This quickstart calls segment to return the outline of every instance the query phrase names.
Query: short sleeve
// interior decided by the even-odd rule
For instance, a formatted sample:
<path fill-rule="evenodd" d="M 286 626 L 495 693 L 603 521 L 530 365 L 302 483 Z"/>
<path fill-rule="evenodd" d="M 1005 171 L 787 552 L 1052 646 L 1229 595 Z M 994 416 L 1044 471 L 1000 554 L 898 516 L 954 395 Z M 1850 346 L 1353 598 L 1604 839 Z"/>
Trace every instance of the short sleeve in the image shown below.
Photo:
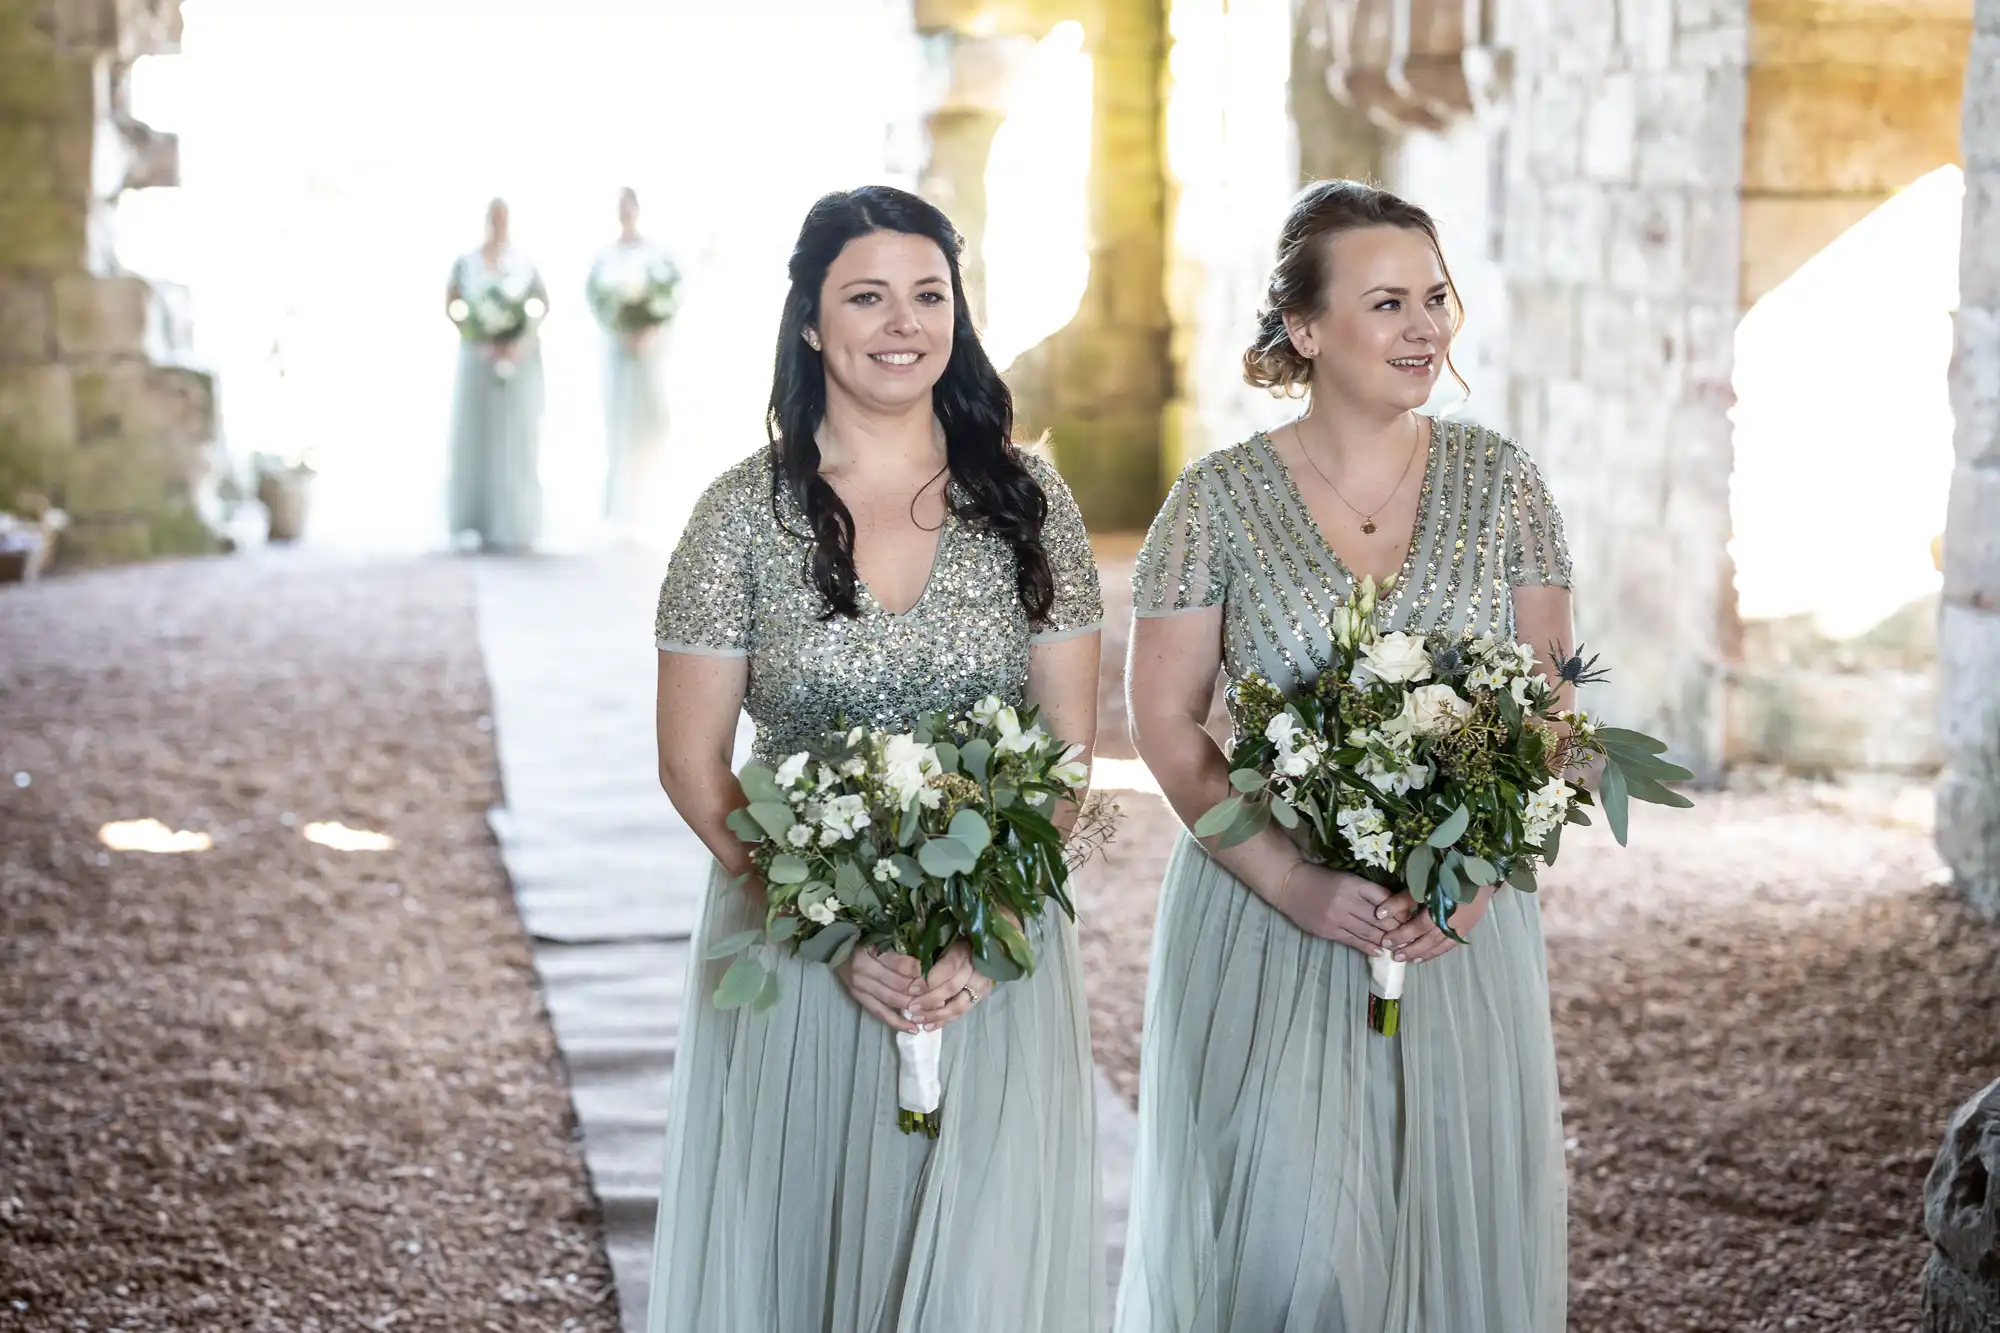
<path fill-rule="evenodd" d="M 1510 587 L 1550 585 L 1567 588 L 1571 586 L 1571 565 L 1561 513 L 1536 464 L 1519 447 L 1509 447 L 1503 487 L 1506 531 L 1506 578 Z"/>
<path fill-rule="evenodd" d="M 1030 452 L 1023 459 L 1045 495 L 1046 511 L 1041 537 L 1054 581 L 1054 598 L 1049 615 L 1033 627 L 1032 642 L 1045 643 L 1075 637 L 1101 629 L 1104 615 L 1102 593 L 1097 564 L 1080 510 L 1067 483 L 1051 463 Z"/>
<path fill-rule="evenodd" d="M 709 487 L 698 501 L 674 551 L 661 588 L 655 622 L 656 646 L 663 651 L 715 656 L 740 656 L 748 654 L 754 607 L 753 550 L 759 527 L 769 528 L 769 510 L 745 467 L 738 465 Z"/>
<path fill-rule="evenodd" d="M 1139 554 L 1133 574 L 1134 614 L 1141 617 L 1166 616 L 1223 604 L 1227 590 L 1227 567 L 1217 520 L 1202 483 L 1199 460 L 1182 471 L 1152 523 Z"/>

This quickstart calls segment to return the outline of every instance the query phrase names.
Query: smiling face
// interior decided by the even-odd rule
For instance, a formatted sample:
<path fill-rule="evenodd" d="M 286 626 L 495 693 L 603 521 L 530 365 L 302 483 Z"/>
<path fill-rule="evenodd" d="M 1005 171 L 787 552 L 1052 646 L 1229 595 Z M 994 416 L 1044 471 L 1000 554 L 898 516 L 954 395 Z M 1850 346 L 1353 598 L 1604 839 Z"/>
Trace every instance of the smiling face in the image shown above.
<path fill-rule="evenodd" d="M 924 236 L 878 230 L 848 242 L 829 267 L 819 295 L 819 319 L 808 335 L 817 338 L 831 393 L 844 393 L 865 408 L 891 412 L 928 397 L 952 355 L 955 308 L 949 263 L 937 244 Z"/>
<path fill-rule="evenodd" d="M 1396 410 L 1412 410 L 1426 403 L 1444 366 L 1456 323 L 1452 294 L 1438 253 L 1424 232 L 1403 227 L 1373 226 L 1339 232 L 1327 240 L 1327 278 L 1320 312 L 1306 321 L 1287 320 L 1296 348 L 1314 361 L 1313 380 L 1351 402 L 1376 404 Z"/>

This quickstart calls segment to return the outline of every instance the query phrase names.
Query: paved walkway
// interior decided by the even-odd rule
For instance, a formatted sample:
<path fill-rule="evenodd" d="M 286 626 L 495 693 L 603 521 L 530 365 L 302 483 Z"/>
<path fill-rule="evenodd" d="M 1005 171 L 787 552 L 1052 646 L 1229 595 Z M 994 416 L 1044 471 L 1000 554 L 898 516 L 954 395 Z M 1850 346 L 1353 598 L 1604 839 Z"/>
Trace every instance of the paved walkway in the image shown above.
<path fill-rule="evenodd" d="M 611 551 L 579 556 L 479 561 L 475 566 L 480 641 L 492 690 L 506 805 L 492 813 L 568 1068 L 590 1172 L 604 1212 L 625 1329 L 643 1328 L 668 1094 L 679 1027 L 689 936 L 710 858 L 657 786 L 652 720 L 655 664 L 649 629 L 663 559 L 647 551 Z M 1100 1077 L 1098 1090 L 1112 1278 L 1122 1243 L 1135 1122 L 1131 1111 Z M 747 719 L 738 734 L 739 758 L 748 746 Z"/>

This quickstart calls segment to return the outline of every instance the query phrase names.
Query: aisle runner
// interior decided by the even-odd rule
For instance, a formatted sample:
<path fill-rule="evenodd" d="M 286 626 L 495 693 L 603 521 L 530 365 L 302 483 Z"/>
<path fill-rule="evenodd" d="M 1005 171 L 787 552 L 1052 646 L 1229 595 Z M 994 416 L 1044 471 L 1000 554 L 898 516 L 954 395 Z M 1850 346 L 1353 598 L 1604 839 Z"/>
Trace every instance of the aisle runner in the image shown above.
<path fill-rule="evenodd" d="M 679 1027 L 687 941 L 710 860 L 703 846 L 673 811 L 658 786 L 652 718 L 656 659 L 649 632 L 662 559 L 647 551 L 615 551 L 568 557 L 474 562 L 479 634 L 491 688 L 506 805 L 492 814 L 569 1073 L 592 1181 L 603 1205 L 625 1330 L 642 1330 L 669 1084 Z M 1122 1244 L 1134 1126 L 1132 1112 L 1100 1077 L 1098 1087 L 1113 1281 Z M 748 747 L 748 720 L 738 733 L 739 760 Z"/>

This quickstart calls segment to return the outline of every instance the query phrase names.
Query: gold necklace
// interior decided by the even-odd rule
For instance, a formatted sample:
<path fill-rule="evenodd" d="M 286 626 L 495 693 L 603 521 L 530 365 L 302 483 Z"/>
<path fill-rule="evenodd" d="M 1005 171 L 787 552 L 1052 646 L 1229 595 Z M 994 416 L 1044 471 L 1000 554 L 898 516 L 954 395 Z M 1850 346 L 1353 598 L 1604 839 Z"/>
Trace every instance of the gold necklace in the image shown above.
<path fill-rule="evenodd" d="M 1413 441 L 1403 469 L 1394 486 L 1372 512 L 1364 512 L 1352 504 L 1318 465 L 1304 439 L 1297 419 L 1291 425 L 1301 452 L 1315 472 L 1343 504 L 1363 520 L 1359 528 L 1364 535 L 1373 535 L 1378 529 L 1373 518 L 1395 498 L 1408 475 L 1418 449 L 1417 441 Z"/>

